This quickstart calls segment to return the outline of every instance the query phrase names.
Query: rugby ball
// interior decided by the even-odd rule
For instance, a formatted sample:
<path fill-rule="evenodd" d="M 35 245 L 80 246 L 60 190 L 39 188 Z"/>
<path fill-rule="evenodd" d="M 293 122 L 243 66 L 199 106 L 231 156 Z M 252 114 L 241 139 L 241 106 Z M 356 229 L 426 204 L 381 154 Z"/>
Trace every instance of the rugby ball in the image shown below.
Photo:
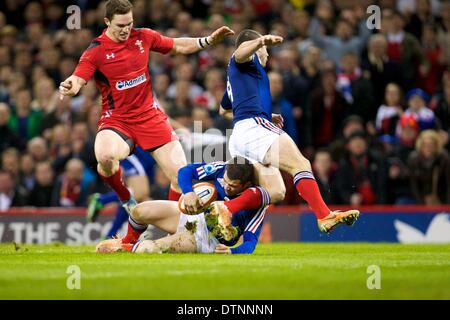
<path fill-rule="evenodd" d="M 205 209 L 209 207 L 212 202 L 216 200 L 217 196 L 217 191 L 212 183 L 204 182 L 200 182 L 202 183 L 198 183 L 193 186 L 193 190 L 202 201 L 204 205 L 199 212 L 195 213 L 197 214 L 203 212 Z M 184 195 L 181 195 L 180 199 L 179 197 L 178 205 L 180 212 L 187 214 L 184 203 Z"/>

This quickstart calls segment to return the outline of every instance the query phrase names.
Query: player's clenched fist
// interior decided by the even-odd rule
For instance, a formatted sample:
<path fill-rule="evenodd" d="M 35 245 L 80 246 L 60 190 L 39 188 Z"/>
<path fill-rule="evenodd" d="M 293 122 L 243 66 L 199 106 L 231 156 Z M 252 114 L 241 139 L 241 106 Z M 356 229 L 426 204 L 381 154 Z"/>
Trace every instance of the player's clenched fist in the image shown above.
<path fill-rule="evenodd" d="M 77 94 L 81 88 L 85 83 L 85 82 L 86 81 L 79 77 L 73 75 L 69 77 L 65 80 L 66 81 L 61 82 L 59 87 L 60 99 L 63 99 L 64 96 L 73 96 Z"/>

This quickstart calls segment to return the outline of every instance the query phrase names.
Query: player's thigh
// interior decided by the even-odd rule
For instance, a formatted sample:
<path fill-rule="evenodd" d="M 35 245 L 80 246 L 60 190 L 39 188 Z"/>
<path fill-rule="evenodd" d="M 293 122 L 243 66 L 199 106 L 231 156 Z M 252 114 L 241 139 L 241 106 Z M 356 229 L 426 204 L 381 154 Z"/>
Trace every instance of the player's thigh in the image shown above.
<path fill-rule="evenodd" d="M 120 136 L 120 135 L 112 130 L 105 129 L 100 131 L 96 135 L 94 149 L 96 158 L 98 162 L 102 162 L 114 160 L 121 160 L 125 158 L 129 155 L 130 151 L 130 147 Z"/>
<path fill-rule="evenodd" d="M 276 203 L 282 201 L 284 198 L 286 189 L 284 183 L 282 176 L 280 172 L 276 167 L 263 165 L 259 163 L 254 163 L 255 179 L 256 179 L 255 183 L 260 186 L 264 188 L 268 191 L 270 198 L 271 203 Z"/>
<path fill-rule="evenodd" d="M 276 139 L 267 152 L 264 160 L 274 166 L 291 174 L 291 175 L 295 175 L 299 171 L 305 170 L 306 171 L 311 171 L 311 167 L 310 163 L 302 154 L 295 143 L 289 135 L 284 132 L 277 140 Z"/>
<path fill-rule="evenodd" d="M 148 177 L 146 176 L 134 175 L 136 176 L 130 176 L 126 178 L 126 182 L 127 186 L 131 188 L 133 192 L 133 195 L 138 203 L 146 200 L 149 200 L 148 199 L 150 195 L 150 190 Z"/>
<path fill-rule="evenodd" d="M 179 169 L 187 164 L 186 156 L 182 147 L 179 141 L 175 140 L 168 143 L 160 147 L 152 152 L 152 156 L 168 178 L 171 180 L 172 184 L 178 186 L 177 178 Z"/>
<path fill-rule="evenodd" d="M 173 201 L 159 200 L 154 201 L 146 201 L 139 204 L 133 209 L 132 214 L 133 218 L 139 223 L 144 224 L 151 224 L 163 230 L 164 231 L 172 234 L 176 232 L 178 225 L 180 217 L 180 212 L 178 208 L 178 202 Z"/>
<path fill-rule="evenodd" d="M 164 252 L 173 253 L 193 253 L 197 252 L 197 246 L 196 241 L 194 236 L 191 232 L 187 231 L 183 231 L 178 233 L 162 238 L 155 240 L 145 240 L 140 243 L 135 252 L 138 253 L 166 253 Z"/>

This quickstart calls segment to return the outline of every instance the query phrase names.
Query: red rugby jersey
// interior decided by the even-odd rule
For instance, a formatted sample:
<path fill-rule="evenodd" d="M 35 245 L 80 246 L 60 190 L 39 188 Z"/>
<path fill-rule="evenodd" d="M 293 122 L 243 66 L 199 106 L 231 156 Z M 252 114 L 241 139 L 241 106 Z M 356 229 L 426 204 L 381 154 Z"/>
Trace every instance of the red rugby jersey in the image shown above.
<path fill-rule="evenodd" d="M 119 43 L 113 41 L 105 35 L 106 30 L 98 37 L 93 40 L 88 48 L 84 51 L 74 72 L 75 75 L 88 81 L 93 75 L 97 86 L 102 96 L 102 115 L 117 118 L 123 121 L 140 119 L 141 120 L 151 118 L 153 107 L 155 109 L 149 70 L 149 52 L 154 51 L 166 54 L 173 48 L 173 39 L 164 36 L 153 30 L 146 28 L 135 29 L 133 28 L 128 39 Z"/>

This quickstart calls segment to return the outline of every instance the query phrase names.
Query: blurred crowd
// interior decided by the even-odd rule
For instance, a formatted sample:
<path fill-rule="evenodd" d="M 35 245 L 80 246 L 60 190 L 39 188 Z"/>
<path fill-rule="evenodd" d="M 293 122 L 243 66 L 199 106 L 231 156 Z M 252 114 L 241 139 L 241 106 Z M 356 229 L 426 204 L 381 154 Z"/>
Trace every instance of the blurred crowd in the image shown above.
<path fill-rule="evenodd" d="M 169 37 L 201 37 L 226 24 L 238 34 L 242 29 L 251 28 L 263 34 L 275 34 L 284 37 L 283 45 L 270 49 L 268 68 L 274 113 L 281 113 L 285 120 L 285 130 L 311 162 L 323 196 L 329 204 L 369 205 L 374 204 L 449 204 L 450 198 L 450 1 L 424 0 L 382 0 L 378 1 L 326 0 L 195 0 L 134 0 L 134 27 L 151 27 Z M 89 194 L 107 189 L 97 176 L 93 145 L 98 121 L 101 115 L 100 96 L 92 79 L 77 97 L 60 100 L 57 91 L 60 82 L 72 73 L 82 52 L 104 28 L 104 3 L 98 1 L 2 0 L 0 8 L 0 211 L 13 206 L 85 206 Z M 201 121 L 203 132 L 215 127 L 225 133 L 233 124 L 218 115 L 218 107 L 226 86 L 225 71 L 235 45 L 232 38 L 191 56 L 175 56 L 152 53 L 150 59 L 153 88 L 158 101 L 177 126 L 193 130 L 194 121 Z M 152 182 L 153 198 L 164 198 L 167 191 L 168 181 L 157 168 Z M 81 10 L 81 29 L 69 30 L 66 25 L 69 5 L 78 5 Z M 374 3 L 380 7 L 380 29 L 368 29 L 366 8 Z M 287 196 L 283 204 L 297 204 L 301 201 L 292 185 L 291 177 L 286 176 Z"/>

